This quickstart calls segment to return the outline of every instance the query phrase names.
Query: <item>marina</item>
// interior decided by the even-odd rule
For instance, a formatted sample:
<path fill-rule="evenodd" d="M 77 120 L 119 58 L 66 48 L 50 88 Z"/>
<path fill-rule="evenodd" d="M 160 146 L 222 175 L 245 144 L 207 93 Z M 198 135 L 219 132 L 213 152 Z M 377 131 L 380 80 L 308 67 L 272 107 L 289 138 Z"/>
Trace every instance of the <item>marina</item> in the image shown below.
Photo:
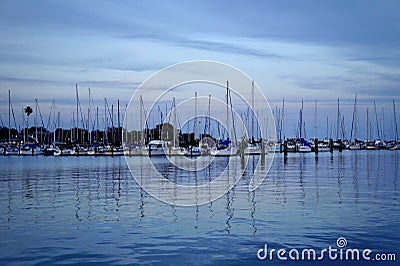
<path fill-rule="evenodd" d="M 339 265 L 351 266 L 400 265 L 400 138 L 399 134 L 400 86 L 400 2 L 396 1 L 190 1 L 100 1 L 32 1 L 14 0 L 1 2 L 0 15 L 0 265 L 278 265 L 282 266 Z"/>
<path fill-rule="evenodd" d="M 117 103 L 117 116 L 106 98 L 104 104 L 106 126 L 101 131 L 98 123 L 92 124 L 92 130 L 72 123 L 75 127 L 66 129 L 56 127 L 55 107 L 48 116 L 53 118 L 53 127 L 27 127 L 20 129 L 3 127 L 0 162 L 0 200 L 5 203 L 0 206 L 0 264 L 143 264 L 161 265 L 185 263 L 198 265 L 255 264 L 260 262 L 256 252 L 266 244 L 287 249 L 317 248 L 333 246 L 339 237 L 345 237 L 352 247 L 367 247 L 377 252 L 399 256 L 397 248 L 400 211 L 398 207 L 400 179 L 396 104 L 393 99 L 393 140 L 381 139 L 384 123 L 380 124 L 378 116 L 371 120 L 369 110 L 366 140 L 360 140 L 357 100 L 355 96 L 351 130 L 349 135 L 340 121 L 335 139 L 328 134 L 322 139 L 306 137 L 303 100 L 300 106 L 296 136 L 286 138 L 284 101 L 280 110 L 274 112 L 276 135 L 265 139 L 260 137 L 260 124 L 249 112 L 241 114 L 249 130 L 241 131 L 235 125 L 227 82 L 224 113 L 226 129 L 214 122 L 216 130 L 212 131 L 210 112 L 196 117 L 191 125 L 188 121 L 185 133 L 179 123 L 179 115 L 176 111 L 176 98 L 172 99 L 170 116 L 150 127 L 145 115 L 144 105 L 139 105 L 142 129 L 129 130 L 120 122 L 128 119 Z M 331 261 L 324 259 L 326 265 L 363 265 L 363 261 Z M 256 171 L 261 173 L 260 183 L 252 190 Z M 31 114 L 40 116 L 39 105 L 34 107 Z M 343 121 L 338 100 L 337 108 L 338 120 Z M 219 184 L 213 189 L 202 189 L 206 184 Z M 193 109 L 196 115 L 198 96 L 196 92 Z M 317 103 L 315 102 L 315 126 L 317 123 Z M 209 95 L 207 110 L 212 109 Z M 14 111 L 10 100 L 10 118 Z M 203 129 L 196 127 L 202 119 Z M 87 120 L 98 121 L 97 115 Z M 220 180 L 221 172 L 227 176 Z M 182 187 L 193 188 L 185 192 Z M 77 111 L 81 105 L 77 99 Z"/>
<path fill-rule="evenodd" d="M 128 113 L 120 111 L 120 101 L 117 101 L 117 114 L 114 114 L 114 105 L 108 103 L 107 98 L 104 99 L 104 110 L 94 105 L 90 88 L 87 112 L 87 116 L 83 115 L 77 84 L 76 88 L 76 113 L 82 115 L 80 120 L 78 115 L 73 114 L 72 123 L 74 127 L 68 129 L 60 127 L 60 112 L 56 113 L 55 101 L 53 100 L 48 119 L 47 128 L 44 122 L 38 99 L 35 99 L 35 107 L 25 106 L 23 110 L 24 123 L 23 127 L 17 125 L 11 99 L 11 90 L 9 93 L 8 128 L 2 123 L 0 142 L 0 154 L 7 156 L 126 156 L 230 156 L 259 155 L 274 152 L 291 153 L 328 152 L 348 150 L 400 150 L 397 122 L 396 104 L 394 98 L 392 102 L 392 139 L 385 138 L 384 117 L 382 108 L 382 117 L 378 119 L 375 101 L 373 102 L 374 118 L 371 120 L 368 106 L 365 125 L 366 131 L 364 140 L 359 137 L 358 127 L 357 94 L 355 96 L 350 134 L 345 132 L 344 121 L 345 117 L 341 115 L 339 98 L 337 102 L 337 108 L 336 139 L 328 131 L 329 126 L 327 116 L 327 135 L 323 138 L 306 138 L 305 123 L 303 116 L 304 110 L 304 104 L 302 99 L 297 128 L 297 136 L 291 137 L 284 137 L 285 106 L 284 99 L 281 107 L 274 112 L 274 117 L 276 121 L 276 136 L 260 137 L 260 121 L 255 120 L 254 99 L 254 81 L 251 86 L 251 95 L 247 112 L 244 119 L 247 127 L 242 136 L 237 136 L 233 115 L 233 109 L 228 80 L 226 87 L 226 136 L 221 135 L 220 124 L 216 124 L 220 136 L 211 135 L 211 102 L 209 98 L 207 115 L 203 116 L 197 114 L 197 91 L 195 95 L 195 109 L 194 124 L 201 123 L 201 117 L 205 126 L 202 134 L 197 126 L 184 132 L 179 126 L 179 115 L 176 110 L 175 98 L 173 98 L 168 118 L 162 119 L 163 114 L 158 106 L 161 121 L 152 128 L 148 127 L 150 118 L 146 114 L 142 96 L 140 96 L 140 125 L 146 125 L 146 128 L 131 130 L 127 129 L 128 121 Z M 316 136 L 317 112 L 317 102 L 315 102 L 314 127 L 314 136 Z M 103 117 L 104 129 L 100 129 L 99 115 L 100 111 L 104 111 Z M 34 113 L 34 126 L 29 127 L 29 116 Z"/>

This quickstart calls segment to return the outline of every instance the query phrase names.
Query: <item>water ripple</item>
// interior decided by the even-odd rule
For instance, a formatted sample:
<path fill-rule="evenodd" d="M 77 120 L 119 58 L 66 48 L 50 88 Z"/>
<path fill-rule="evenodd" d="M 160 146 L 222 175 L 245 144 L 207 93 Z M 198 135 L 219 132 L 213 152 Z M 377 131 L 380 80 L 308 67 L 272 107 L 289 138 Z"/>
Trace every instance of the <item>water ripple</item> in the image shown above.
<path fill-rule="evenodd" d="M 266 179 L 256 191 L 248 192 L 248 184 L 253 170 L 251 162 L 245 170 L 244 175 L 235 188 L 214 202 L 194 207 L 178 207 L 165 204 L 153 198 L 138 186 L 127 167 L 124 158 L 80 157 L 75 158 L 29 157 L 0 157 L 0 201 L 0 264 L 7 264 L 175 264 L 245 264 L 257 262 L 256 251 L 266 243 L 273 248 L 300 248 L 313 247 L 321 249 L 335 244 L 338 236 L 345 236 L 352 248 L 367 248 L 389 252 L 397 252 L 400 236 L 399 175 L 399 153 L 386 151 L 372 152 L 361 151 L 338 154 L 320 154 L 317 160 L 314 154 L 292 154 L 285 160 L 278 154 Z M 219 169 L 186 174 L 170 167 L 168 162 L 158 161 L 158 167 L 165 169 L 167 175 L 182 183 L 192 183 L 195 177 L 202 182 L 210 179 L 209 173 L 217 174 Z M 218 166 L 218 158 L 214 163 Z"/>

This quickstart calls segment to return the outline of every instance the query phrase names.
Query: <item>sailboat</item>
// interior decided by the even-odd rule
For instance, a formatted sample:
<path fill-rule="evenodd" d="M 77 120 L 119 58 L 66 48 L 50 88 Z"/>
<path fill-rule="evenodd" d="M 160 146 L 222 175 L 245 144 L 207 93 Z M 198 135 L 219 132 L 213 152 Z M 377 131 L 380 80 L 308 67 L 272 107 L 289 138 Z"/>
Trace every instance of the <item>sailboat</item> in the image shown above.
<path fill-rule="evenodd" d="M 196 156 L 201 156 L 202 154 L 200 147 L 201 146 L 198 146 L 190 145 L 186 152 L 186 155 L 191 157 Z M 198 126 L 197 121 L 197 92 L 195 92 L 195 107 L 194 124 L 194 143 L 196 143 L 197 131 Z"/>
<path fill-rule="evenodd" d="M 136 138 L 137 139 L 133 138 L 132 142 L 134 143 L 128 143 L 128 150 L 127 154 L 125 151 L 125 155 L 134 156 L 138 156 L 142 155 L 142 148 L 144 144 L 144 131 L 141 127 L 143 126 L 143 113 L 145 113 L 142 95 L 140 95 L 139 109 L 140 117 L 139 115 L 140 121 L 140 125 L 139 123 L 140 128 L 138 132 L 135 134 L 132 132 Z M 128 118 L 127 107 L 125 113 L 126 125 L 128 125 Z M 126 129 L 126 142 L 128 142 L 128 126 Z"/>
<path fill-rule="evenodd" d="M 374 105 L 375 121 L 374 121 L 376 124 L 376 132 L 373 134 L 377 134 L 378 138 L 379 139 L 372 140 L 368 140 L 366 144 L 366 149 L 369 150 L 378 150 L 382 148 L 383 144 L 382 140 L 381 142 L 380 134 L 379 125 L 376 108 L 376 104 L 374 100 Z M 372 136 L 372 131 L 371 134 Z M 367 114 L 368 116 L 368 113 Z"/>
<path fill-rule="evenodd" d="M 310 143 L 304 139 L 302 134 L 304 126 L 303 123 L 303 99 L 302 102 L 301 109 L 299 115 L 299 136 L 300 138 L 298 142 L 297 143 L 297 151 L 301 153 L 307 153 L 312 151 L 311 147 L 311 143 Z"/>
<path fill-rule="evenodd" d="M 57 146 L 51 145 L 50 146 L 45 148 L 44 150 L 43 148 L 43 155 L 48 156 L 57 156 L 61 155 L 61 151 Z"/>
<path fill-rule="evenodd" d="M 361 150 L 362 148 L 363 143 L 357 140 L 357 123 L 358 125 L 357 116 L 357 93 L 356 93 L 354 102 L 354 106 L 352 124 L 351 135 L 350 139 L 353 139 L 353 141 L 349 144 L 348 148 L 351 150 Z M 354 139 L 353 138 L 354 136 Z"/>
<path fill-rule="evenodd" d="M 20 152 L 18 146 L 10 145 L 9 145 L 3 149 L 5 149 L 5 153 L 4 151 L 2 152 L 6 155 L 20 155 Z"/>
<path fill-rule="evenodd" d="M 302 138 L 300 142 L 301 143 L 298 143 L 297 149 L 299 153 L 308 153 L 312 151 L 311 146 L 311 144 Z"/>
<path fill-rule="evenodd" d="M 179 140 L 177 137 L 177 120 L 176 107 L 175 98 L 174 96 L 172 105 L 173 119 L 173 127 L 172 125 L 173 133 L 173 138 L 172 143 L 168 142 L 166 142 L 166 154 L 169 156 L 182 156 L 186 154 L 187 153 L 186 149 L 176 144 L 178 143 L 179 145 Z"/>
<path fill-rule="evenodd" d="M 318 152 L 329 152 L 330 150 L 329 145 L 330 144 L 324 141 L 319 141 L 318 144 Z"/>
<path fill-rule="evenodd" d="M 161 140 L 151 140 L 146 146 L 142 147 L 141 151 L 142 155 L 149 156 L 164 156 L 166 155 L 164 150 L 165 146 L 165 141 Z"/>
<path fill-rule="evenodd" d="M 210 130 L 211 126 L 211 94 L 209 94 L 208 99 L 208 110 L 206 118 L 204 130 L 203 137 L 200 138 L 199 142 L 199 146 L 198 148 L 201 155 L 209 155 L 211 149 L 215 144 L 214 140 L 211 138 L 211 134 Z M 193 148 L 192 151 L 193 153 Z"/>
<path fill-rule="evenodd" d="M 216 145 L 211 149 L 210 154 L 212 156 L 230 156 L 237 155 L 238 151 L 236 147 L 232 145 L 232 142 L 229 137 L 226 140 L 216 143 Z M 226 125 L 228 134 L 229 136 L 229 128 L 230 130 L 229 123 L 229 98 L 230 96 L 229 83 L 227 80 L 226 106 Z"/>
<path fill-rule="evenodd" d="M 219 142 L 216 143 L 216 146 L 215 146 L 211 149 L 210 154 L 212 156 L 228 156 L 237 155 L 238 153 L 238 151 L 236 147 L 232 146 L 231 141 L 228 137 L 227 140 Z"/>
<path fill-rule="evenodd" d="M 314 139 L 312 142 L 312 146 L 315 147 L 315 143 L 317 146 L 318 150 L 318 152 L 326 152 L 330 151 L 330 149 L 328 144 L 329 143 L 323 140 L 317 140 L 316 136 L 317 134 L 317 100 L 315 100 L 314 117 Z M 318 142 L 316 143 L 314 142 Z"/>
<path fill-rule="evenodd" d="M 396 116 L 395 103 L 393 98 L 393 113 L 394 117 L 395 133 L 395 140 L 391 143 L 393 143 L 389 148 L 389 150 L 399 150 L 400 148 L 399 138 L 398 133 L 397 120 Z"/>
<path fill-rule="evenodd" d="M 296 139 L 292 138 L 288 138 L 287 140 L 286 138 L 286 152 L 296 152 L 297 146 Z"/>
<path fill-rule="evenodd" d="M 15 121 L 14 112 L 12 108 L 11 101 L 11 92 L 9 89 L 8 91 L 9 106 L 8 111 L 8 141 L 6 145 L 4 146 L 3 153 L 5 155 L 19 155 L 19 149 L 17 145 L 19 141 L 19 139 L 18 138 L 14 139 L 12 139 L 11 130 L 11 112 L 12 112 L 14 120 L 15 128 L 17 128 Z"/>
<path fill-rule="evenodd" d="M 254 101 L 254 81 L 252 81 L 251 94 L 251 112 L 250 112 L 252 117 L 251 128 L 251 138 L 247 144 L 247 147 L 245 147 L 244 152 L 244 154 L 249 155 L 260 155 L 261 153 L 261 146 L 258 142 L 257 144 L 254 137 Z"/>
<path fill-rule="evenodd" d="M 146 145 L 141 148 L 141 154 L 145 156 L 163 156 L 167 155 L 166 151 L 168 150 L 168 144 L 166 140 L 161 139 L 161 131 L 163 123 L 162 114 L 159 107 L 160 117 L 160 122 L 158 126 L 158 135 L 159 139 L 154 139 L 149 141 Z M 149 130 L 148 125 L 146 120 L 146 128 L 145 130 L 146 134 L 149 134 Z M 148 135 L 146 139 L 148 139 Z M 146 113 L 145 116 L 146 118 Z"/>
<path fill-rule="evenodd" d="M 276 122 L 276 127 L 278 134 L 278 141 L 274 143 L 270 146 L 270 150 L 274 152 L 283 152 L 283 147 L 282 134 L 284 131 L 284 126 L 283 128 L 284 122 L 284 110 L 285 106 L 284 102 L 284 98 L 283 97 L 282 103 L 282 107 L 281 109 L 276 106 L 276 111 L 275 116 L 276 116 L 275 120 L 277 123 Z"/>
<path fill-rule="evenodd" d="M 39 155 L 43 155 L 43 151 L 38 147 L 34 144 L 26 144 L 20 148 L 18 156 L 19 155 L 26 155 L 30 156 Z"/>
<path fill-rule="evenodd" d="M 141 154 L 145 156 L 164 156 L 168 154 L 166 152 L 168 149 L 166 141 L 162 140 L 158 140 L 156 139 L 148 142 L 148 144 L 142 147 L 141 150 Z"/>

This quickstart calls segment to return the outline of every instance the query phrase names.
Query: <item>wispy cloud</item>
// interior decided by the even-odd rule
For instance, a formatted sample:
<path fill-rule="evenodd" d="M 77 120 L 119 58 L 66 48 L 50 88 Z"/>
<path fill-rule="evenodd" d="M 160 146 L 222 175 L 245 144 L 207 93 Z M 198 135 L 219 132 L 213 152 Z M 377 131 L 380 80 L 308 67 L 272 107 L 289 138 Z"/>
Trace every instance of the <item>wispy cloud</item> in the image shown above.
<path fill-rule="evenodd" d="M 94 87 L 96 97 L 117 99 L 127 95 L 151 74 L 171 64 L 186 60 L 207 59 L 222 61 L 233 65 L 258 78 L 257 83 L 276 99 L 286 98 L 296 100 L 300 97 L 307 99 L 315 98 L 321 101 L 334 100 L 339 96 L 350 100 L 356 91 L 366 99 L 399 97 L 400 77 L 400 19 L 398 12 L 400 4 L 396 1 L 377 2 L 354 0 L 344 2 L 336 1 L 259 1 L 251 4 L 241 1 L 232 1 L 228 4 L 223 1 L 117 1 L 16 1 L 4 1 L 0 8 L 0 78 L 2 95 L 7 95 L 7 89 L 11 87 L 16 102 L 30 101 L 36 97 L 58 98 L 67 104 L 67 98 L 73 103 L 75 82 L 84 87 Z"/>

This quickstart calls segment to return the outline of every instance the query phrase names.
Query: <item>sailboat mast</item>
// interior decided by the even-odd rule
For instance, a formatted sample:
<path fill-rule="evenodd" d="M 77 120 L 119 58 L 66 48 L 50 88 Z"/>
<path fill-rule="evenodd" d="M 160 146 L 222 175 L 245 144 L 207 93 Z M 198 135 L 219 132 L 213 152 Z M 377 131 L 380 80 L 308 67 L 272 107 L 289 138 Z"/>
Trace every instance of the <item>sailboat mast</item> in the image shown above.
<path fill-rule="evenodd" d="M 358 135 L 358 127 L 357 112 L 357 92 L 355 98 L 354 114 L 354 139 L 357 139 Z"/>
<path fill-rule="evenodd" d="M 368 141 L 370 137 L 368 133 L 369 133 L 369 111 L 367 106 L 366 111 L 366 138 Z"/>
<path fill-rule="evenodd" d="M 23 123 L 23 141 L 25 144 L 26 140 L 26 126 L 27 128 L 24 115 L 24 108 L 22 108 L 22 113 L 21 111 Z"/>
<path fill-rule="evenodd" d="M 261 125 L 259 123 L 259 126 L 257 126 L 255 132 L 256 130 L 255 138 L 253 138 L 258 140 L 259 138 L 259 129 Z M 259 112 L 257 110 L 256 114 L 258 118 L 259 116 Z M 232 107 L 232 102 L 231 105 Z M 233 124 L 234 126 L 234 123 Z"/>
<path fill-rule="evenodd" d="M 173 97 L 173 147 L 176 147 L 176 141 L 177 127 L 177 123 L 176 108 L 175 97 Z"/>
<path fill-rule="evenodd" d="M 144 141 L 144 134 L 143 117 L 143 102 L 142 95 L 140 95 L 140 130 L 141 134 L 140 138 L 141 138 L 140 144 L 143 145 Z"/>
<path fill-rule="evenodd" d="M 53 123 L 54 127 L 53 138 L 53 145 L 56 141 L 56 129 L 55 114 L 55 101 L 54 98 L 52 102 L 53 108 Z"/>
<path fill-rule="evenodd" d="M 113 107 L 113 103 L 111 106 L 111 123 L 112 137 L 111 141 L 112 145 L 114 145 L 115 139 L 114 123 L 114 118 Z"/>
<path fill-rule="evenodd" d="M 73 142 L 74 132 L 73 133 L 73 128 L 75 125 L 75 112 L 73 112 L 72 120 L 71 121 L 71 125 L 72 125 L 70 130 L 71 138 L 71 142 Z M 41 135 L 42 137 L 42 133 L 41 131 Z"/>
<path fill-rule="evenodd" d="M 63 130 L 61 128 L 60 123 L 60 111 L 58 111 L 57 116 L 57 127 L 58 129 L 59 127 L 60 131 L 59 135 L 57 139 L 60 141 L 58 142 L 63 142 Z M 61 134 L 61 141 L 60 138 L 60 132 Z"/>
<path fill-rule="evenodd" d="M 88 101 L 89 99 L 88 115 L 88 124 L 87 129 L 88 127 L 89 144 L 93 143 L 92 142 L 92 139 L 90 125 L 90 118 L 91 102 L 91 93 L 90 86 L 88 89 L 89 93 L 89 97 Z"/>
<path fill-rule="evenodd" d="M 210 129 L 211 122 L 210 118 L 211 114 L 210 115 L 211 109 L 210 110 L 211 106 L 210 108 L 211 104 L 211 94 L 209 94 L 208 105 L 208 133 L 211 137 L 211 127 Z"/>
<path fill-rule="evenodd" d="M 357 108 L 356 110 L 357 98 L 357 92 L 355 96 L 354 106 L 352 122 L 351 134 L 350 138 L 352 141 L 352 139 L 356 140 L 357 138 L 357 118 L 356 114 Z"/>
<path fill-rule="evenodd" d="M 254 139 L 254 80 L 252 81 L 251 96 L 251 103 L 252 113 L 251 111 L 252 115 L 252 142 Z"/>
<path fill-rule="evenodd" d="M 345 124 L 344 120 L 345 122 L 345 117 L 343 117 L 345 116 L 341 117 L 341 125 L 340 129 L 341 135 L 341 139 L 343 139 L 344 141 L 346 133 L 345 130 Z"/>
<path fill-rule="evenodd" d="M 393 112 L 394 116 L 395 132 L 395 136 L 396 140 L 395 138 L 396 143 L 398 143 L 398 133 L 397 120 L 396 116 L 395 103 L 393 98 Z"/>
<path fill-rule="evenodd" d="M 317 100 L 315 100 L 314 120 L 314 139 L 316 139 L 316 133 L 317 123 L 316 125 L 317 117 Z"/>
<path fill-rule="evenodd" d="M 122 121 L 123 120 L 125 119 L 125 132 L 124 130 L 123 126 L 124 126 L 123 124 L 122 126 L 121 136 L 122 134 L 121 142 L 122 140 L 121 145 L 122 145 L 123 139 L 125 139 L 125 143 L 129 142 L 128 141 L 128 127 L 127 122 L 128 124 L 128 118 L 127 107 L 128 105 L 126 104 L 125 108 L 125 112 L 123 116 L 123 117 Z M 124 135 L 124 131 L 125 133 Z"/>
<path fill-rule="evenodd" d="M 10 145 L 11 141 L 11 93 L 9 89 L 8 92 L 9 97 L 9 102 L 8 119 L 8 142 Z"/>
<path fill-rule="evenodd" d="M 385 138 L 384 123 L 384 109 L 382 106 L 382 119 L 381 124 L 382 122 L 381 127 L 381 132 L 382 140 L 384 141 L 386 137 Z"/>
<path fill-rule="evenodd" d="M 119 98 L 117 102 L 118 106 L 118 127 L 117 134 L 118 144 L 120 144 L 121 136 L 120 127 L 121 129 L 120 122 L 120 103 Z"/>
<path fill-rule="evenodd" d="M 277 123 L 276 126 L 277 124 L 278 138 L 280 141 L 281 137 L 281 124 L 280 109 L 279 111 L 277 104 L 275 107 L 275 115 L 274 115 L 276 118 Z"/>
<path fill-rule="evenodd" d="M 340 126 L 340 106 L 339 99 L 338 97 L 337 106 L 337 128 L 336 135 L 337 139 L 340 139 L 340 134 L 339 130 Z"/>
<path fill-rule="evenodd" d="M 38 142 L 38 137 L 37 124 L 38 106 L 38 102 L 36 97 L 35 100 L 35 122 L 34 120 L 35 124 L 35 141 Z"/>
<path fill-rule="evenodd" d="M 108 134 L 107 129 L 108 125 L 107 108 L 107 100 L 108 99 L 104 98 L 104 136 L 103 143 L 109 142 L 108 141 Z"/>
<path fill-rule="evenodd" d="M 303 131 L 303 100 L 302 98 L 301 107 L 300 114 L 299 129 L 299 135 L 300 139 L 303 137 L 303 133 L 302 135 Z"/>
<path fill-rule="evenodd" d="M 226 124 L 228 138 L 230 136 L 229 133 L 229 81 L 228 82 L 228 79 L 226 84 L 227 84 L 226 101 Z"/>
<path fill-rule="evenodd" d="M 79 123 L 79 111 L 78 109 L 79 105 L 79 101 L 78 88 L 76 83 L 76 141 L 78 145 L 79 132 L 78 134 L 79 129 L 78 131 Z"/>
<path fill-rule="evenodd" d="M 163 114 L 159 105 L 158 106 L 158 111 L 160 115 L 160 121 L 158 129 L 158 139 L 162 140 L 161 133 L 163 132 L 161 131 L 163 119 Z"/>
<path fill-rule="evenodd" d="M 378 131 L 376 131 L 378 135 L 378 139 L 380 139 L 379 123 L 378 120 L 376 106 L 375 99 L 374 101 L 374 105 L 375 119 L 377 130 Z"/>
<path fill-rule="evenodd" d="M 195 108 L 194 123 L 194 141 L 196 142 L 197 126 L 197 92 L 195 92 Z"/>
<path fill-rule="evenodd" d="M 284 120 L 284 116 L 285 102 L 283 97 L 282 104 L 282 111 L 281 126 L 281 132 L 283 132 L 283 136 L 285 139 L 285 135 Z M 280 139 L 280 143 L 282 140 L 283 139 Z"/>
<path fill-rule="evenodd" d="M 96 108 L 96 142 L 98 142 L 98 138 L 99 126 L 99 122 L 98 109 L 98 105 Z"/>
<path fill-rule="evenodd" d="M 230 112 L 232 116 L 232 132 L 231 132 L 234 139 L 234 143 L 238 142 L 237 141 L 236 133 L 235 129 L 235 125 L 234 116 L 232 102 L 231 94 L 229 92 L 229 98 L 230 108 Z"/>

